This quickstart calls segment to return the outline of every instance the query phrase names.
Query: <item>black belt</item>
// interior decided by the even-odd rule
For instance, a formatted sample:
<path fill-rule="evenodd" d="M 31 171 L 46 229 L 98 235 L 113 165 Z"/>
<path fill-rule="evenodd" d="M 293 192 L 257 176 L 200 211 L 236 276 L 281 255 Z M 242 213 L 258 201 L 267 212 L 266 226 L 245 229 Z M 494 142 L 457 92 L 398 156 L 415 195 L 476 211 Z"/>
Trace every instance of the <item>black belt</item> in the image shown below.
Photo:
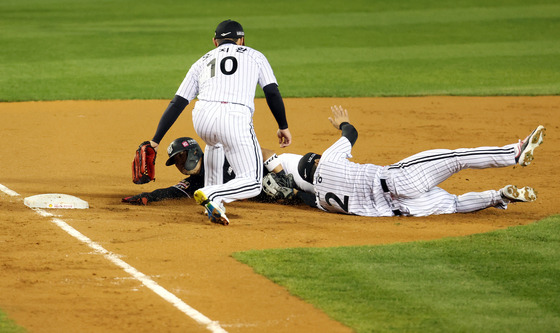
<path fill-rule="evenodd" d="M 382 189 L 385 193 L 389 193 L 389 190 L 385 179 L 380 179 L 380 181 Z M 394 209 L 392 202 L 390 202 L 393 214 L 396 216 L 401 216 L 402 214 L 399 209 Z"/>

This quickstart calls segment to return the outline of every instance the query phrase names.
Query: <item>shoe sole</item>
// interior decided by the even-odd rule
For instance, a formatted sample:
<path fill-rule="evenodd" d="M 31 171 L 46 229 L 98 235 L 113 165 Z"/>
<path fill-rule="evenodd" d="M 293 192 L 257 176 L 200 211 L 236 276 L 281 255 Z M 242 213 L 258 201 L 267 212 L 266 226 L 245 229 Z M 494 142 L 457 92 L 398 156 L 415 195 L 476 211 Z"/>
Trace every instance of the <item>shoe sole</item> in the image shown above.
<path fill-rule="evenodd" d="M 198 190 L 194 192 L 194 198 L 197 203 L 205 208 L 207 212 L 209 220 L 213 223 L 225 225 L 229 225 L 229 220 L 219 207 L 218 207 L 211 201 L 205 204 L 204 204 L 208 199 L 206 195 L 202 191 Z"/>
<path fill-rule="evenodd" d="M 534 149 L 538 147 L 539 145 L 543 143 L 544 138 L 546 130 L 542 125 L 538 126 L 528 138 L 529 142 L 523 151 L 521 152 L 519 160 L 519 165 L 524 166 L 528 166 L 532 162 L 534 158 L 533 153 L 534 153 Z"/>
<path fill-rule="evenodd" d="M 537 192 L 530 187 L 518 188 L 514 185 L 505 187 L 502 193 L 508 199 L 513 202 L 531 202 L 537 200 Z"/>

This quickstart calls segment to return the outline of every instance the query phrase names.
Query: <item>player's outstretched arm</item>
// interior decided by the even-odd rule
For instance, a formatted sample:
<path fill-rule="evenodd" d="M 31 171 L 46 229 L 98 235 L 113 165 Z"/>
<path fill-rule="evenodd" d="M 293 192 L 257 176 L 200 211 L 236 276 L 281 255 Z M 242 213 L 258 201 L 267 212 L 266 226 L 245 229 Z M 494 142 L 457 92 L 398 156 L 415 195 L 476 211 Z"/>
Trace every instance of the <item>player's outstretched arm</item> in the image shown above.
<path fill-rule="evenodd" d="M 332 125 L 336 128 L 342 131 L 342 136 L 347 138 L 352 146 L 354 145 L 358 137 L 358 133 L 354 126 L 349 123 L 348 111 L 340 106 L 332 106 L 331 108 L 333 116 L 328 118 Z"/>
<path fill-rule="evenodd" d="M 348 111 L 340 106 L 331 106 L 332 115 L 333 116 L 328 118 L 332 125 L 337 129 L 341 129 L 340 126 L 342 123 L 347 122 L 349 123 L 349 120 Z"/>
<path fill-rule="evenodd" d="M 158 145 L 164 136 L 174 123 L 185 108 L 189 104 L 188 100 L 176 94 L 173 100 L 169 104 L 167 108 L 162 115 L 158 124 L 155 135 L 150 142 L 151 146 L 157 150 Z"/>
<path fill-rule="evenodd" d="M 136 205 L 146 205 L 151 202 L 154 202 L 171 199 L 176 199 L 189 198 L 190 196 L 185 190 L 179 189 L 177 185 L 166 188 L 158 189 L 151 192 L 144 192 L 140 194 L 133 196 L 122 198 L 122 202 L 131 204 Z"/>

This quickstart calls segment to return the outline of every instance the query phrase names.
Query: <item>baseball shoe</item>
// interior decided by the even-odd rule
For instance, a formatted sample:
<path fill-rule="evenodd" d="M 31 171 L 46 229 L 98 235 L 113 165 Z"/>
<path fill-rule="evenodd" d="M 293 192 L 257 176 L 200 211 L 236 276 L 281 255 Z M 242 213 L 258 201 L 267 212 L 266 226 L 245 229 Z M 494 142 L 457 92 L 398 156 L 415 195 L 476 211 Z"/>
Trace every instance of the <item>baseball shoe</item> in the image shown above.
<path fill-rule="evenodd" d="M 531 163 L 534 158 L 533 155 L 534 149 L 544 142 L 543 141 L 545 134 L 546 128 L 540 124 L 532 133 L 519 143 L 519 152 L 516 158 L 517 163 L 522 166 L 527 166 Z"/>
<path fill-rule="evenodd" d="M 138 196 L 131 196 L 123 198 L 122 197 L 122 202 L 127 203 L 129 203 L 135 205 L 147 205 L 148 203 L 148 199 L 147 197 L 143 197 L 136 195 Z"/>
<path fill-rule="evenodd" d="M 229 220 L 225 214 L 225 211 L 216 204 L 208 199 L 208 197 L 200 190 L 194 191 L 194 198 L 196 202 L 204 207 L 207 213 L 207 215 L 211 222 L 224 225 L 229 225 Z"/>
<path fill-rule="evenodd" d="M 514 185 L 507 185 L 499 191 L 502 197 L 503 198 L 508 200 L 511 202 L 531 202 L 537 200 L 537 192 L 533 188 L 529 187 L 518 188 Z"/>

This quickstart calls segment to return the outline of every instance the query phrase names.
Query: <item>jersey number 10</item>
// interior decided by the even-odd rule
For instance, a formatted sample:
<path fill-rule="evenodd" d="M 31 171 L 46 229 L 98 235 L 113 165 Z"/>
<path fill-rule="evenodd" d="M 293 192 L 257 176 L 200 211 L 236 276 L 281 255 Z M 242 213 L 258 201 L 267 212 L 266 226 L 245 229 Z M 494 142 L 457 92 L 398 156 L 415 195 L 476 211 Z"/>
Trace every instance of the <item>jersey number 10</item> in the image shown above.
<path fill-rule="evenodd" d="M 235 73 L 238 67 L 238 62 L 236 58 L 232 56 L 227 56 L 229 57 L 224 57 L 220 62 L 220 71 L 225 75 L 231 75 Z M 215 77 L 216 63 L 216 58 L 213 58 L 206 66 L 210 67 L 211 73 L 211 77 Z M 226 65 L 227 67 L 228 62 L 230 62 L 231 66 L 230 70 L 227 70 Z"/>

